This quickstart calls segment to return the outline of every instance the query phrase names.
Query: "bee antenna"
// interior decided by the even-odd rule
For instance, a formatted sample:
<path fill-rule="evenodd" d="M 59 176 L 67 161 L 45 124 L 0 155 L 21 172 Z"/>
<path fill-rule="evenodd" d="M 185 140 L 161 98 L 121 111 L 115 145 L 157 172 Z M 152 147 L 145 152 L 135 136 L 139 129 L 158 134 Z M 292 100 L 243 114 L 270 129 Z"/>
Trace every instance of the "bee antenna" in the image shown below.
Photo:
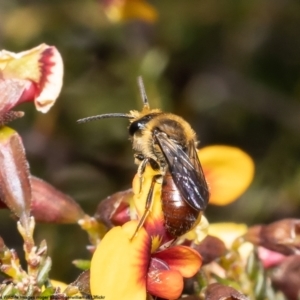
<path fill-rule="evenodd" d="M 144 103 L 144 107 L 150 108 L 148 100 L 145 89 L 142 77 L 140 76 L 136 79 L 138 80 L 138 84 L 139 88 L 143 103 Z"/>
<path fill-rule="evenodd" d="M 127 119 L 133 118 L 132 116 L 128 114 L 118 113 L 107 113 L 109 114 L 104 114 L 92 116 L 84 118 L 77 120 L 77 123 L 81 124 L 100 119 L 109 118 L 129 118 Z"/>

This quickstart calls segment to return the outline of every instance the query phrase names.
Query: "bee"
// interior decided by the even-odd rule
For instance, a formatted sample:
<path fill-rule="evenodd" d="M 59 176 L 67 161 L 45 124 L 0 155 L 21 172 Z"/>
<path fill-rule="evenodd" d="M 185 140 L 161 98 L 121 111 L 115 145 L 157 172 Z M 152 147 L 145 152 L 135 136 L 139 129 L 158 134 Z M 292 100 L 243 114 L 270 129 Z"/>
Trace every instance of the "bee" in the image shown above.
<path fill-rule="evenodd" d="M 197 139 L 195 133 L 189 124 L 182 118 L 176 115 L 169 113 L 165 113 L 158 109 L 150 109 L 149 103 L 141 77 L 139 77 L 138 82 L 144 106 L 141 112 L 133 110 L 127 114 L 119 113 L 113 113 L 94 116 L 78 120 L 79 124 L 94 120 L 106 118 L 114 118 L 116 117 L 129 119 L 130 124 L 128 128 L 134 154 L 135 163 L 139 166 L 137 172 L 140 177 L 140 187 L 141 187 L 143 174 L 147 165 L 150 165 L 153 170 L 158 171 L 158 175 L 153 176 L 146 202 L 145 212 L 140 221 L 136 232 L 141 228 L 149 213 L 151 206 L 154 187 L 156 183 L 162 184 L 161 195 L 162 209 L 164 217 L 166 230 L 174 237 L 179 237 L 192 229 L 198 222 L 208 203 L 209 197 L 209 190 L 205 178 L 197 153 Z"/>

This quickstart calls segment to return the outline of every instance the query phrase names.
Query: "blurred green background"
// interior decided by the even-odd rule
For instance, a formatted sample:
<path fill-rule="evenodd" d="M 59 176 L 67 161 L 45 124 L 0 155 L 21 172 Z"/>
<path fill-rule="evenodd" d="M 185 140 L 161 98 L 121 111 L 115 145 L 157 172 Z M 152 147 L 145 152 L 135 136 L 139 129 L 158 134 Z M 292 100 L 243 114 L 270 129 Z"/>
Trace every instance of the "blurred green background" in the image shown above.
<path fill-rule="evenodd" d="M 236 202 L 226 207 L 209 207 L 206 214 L 211 222 L 220 221 L 245 222 L 249 224 L 265 223 L 285 217 L 299 217 L 300 207 L 300 138 L 300 2 L 289 0 L 275 1 L 271 0 L 233 1 L 226 0 L 150 1 L 159 13 L 158 21 L 152 24 L 137 20 L 114 24 L 108 20 L 99 1 L 61 0 L 11 0 L 0 2 L 0 48 L 16 52 L 26 50 L 43 43 L 56 46 L 63 56 L 65 67 L 64 85 L 60 96 L 55 105 L 47 115 L 37 113 L 31 105 L 23 105 L 19 108 L 27 113 L 25 117 L 10 124 L 22 135 L 32 174 L 44 179 L 75 198 L 88 214 L 93 214 L 99 201 L 112 193 L 129 187 L 137 168 L 133 163 L 131 146 L 128 140 L 127 121 L 123 119 L 103 120 L 82 125 L 75 124 L 77 119 L 92 115 L 111 112 L 125 112 L 142 107 L 136 81 L 138 74 L 143 76 L 149 100 L 153 108 L 160 108 L 180 115 L 188 121 L 196 131 L 201 142 L 200 146 L 223 144 L 240 147 L 252 156 L 256 165 L 255 180 L 245 194 Z M 88 242 L 85 234 L 75 225 L 54 225 L 45 224 L 37 226 L 36 241 L 46 238 L 53 261 L 51 277 L 70 282 L 81 272 L 71 265 L 70 261 L 77 258 L 90 258 L 85 246 Z M 9 247 L 17 249 L 22 256 L 22 244 L 8 211 L 2 210 L 0 214 L 0 232 Z"/>

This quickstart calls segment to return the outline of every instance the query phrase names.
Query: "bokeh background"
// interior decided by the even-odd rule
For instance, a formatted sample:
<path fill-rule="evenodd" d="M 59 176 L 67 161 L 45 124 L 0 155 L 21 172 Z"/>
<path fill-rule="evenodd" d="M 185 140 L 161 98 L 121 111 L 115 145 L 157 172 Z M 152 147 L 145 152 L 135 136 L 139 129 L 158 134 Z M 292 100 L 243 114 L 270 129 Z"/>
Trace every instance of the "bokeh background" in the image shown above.
<path fill-rule="evenodd" d="M 153 108 L 160 108 L 180 115 L 188 121 L 196 131 L 201 142 L 200 146 L 223 144 L 239 147 L 251 155 L 255 162 L 256 170 L 254 182 L 244 195 L 236 202 L 225 207 L 209 207 L 206 213 L 211 222 L 221 221 L 244 222 L 248 224 L 266 223 L 286 217 L 300 217 L 300 41 L 300 2 L 291 0 L 256 0 L 248 1 L 196 0 L 150 1 L 159 16 L 151 22 L 142 19 L 113 22 L 107 17 L 103 4 L 115 1 L 51 0 L 10 0 L 0 2 L 0 49 L 19 52 L 44 43 L 55 45 L 62 54 L 65 66 L 64 85 L 58 101 L 47 115 L 37 113 L 31 105 L 21 105 L 20 110 L 25 110 L 25 117 L 10 124 L 22 135 L 32 174 L 44 179 L 74 198 L 88 214 L 93 214 L 100 200 L 113 193 L 130 187 L 136 167 L 133 163 L 131 144 L 128 140 L 127 119 L 110 119 L 79 125 L 75 121 L 86 116 L 111 112 L 127 112 L 133 109 L 141 109 L 142 105 L 136 81 L 138 74 L 143 76 L 149 100 Z M 38 224 L 36 232 L 36 241 L 46 238 L 53 261 L 51 277 L 70 282 L 80 273 L 70 262 L 77 258 L 90 258 L 85 248 L 88 243 L 86 234 L 75 225 Z M 0 233 L 10 248 L 16 248 L 22 257 L 22 244 L 17 232 L 15 222 L 5 209 L 0 214 Z"/>

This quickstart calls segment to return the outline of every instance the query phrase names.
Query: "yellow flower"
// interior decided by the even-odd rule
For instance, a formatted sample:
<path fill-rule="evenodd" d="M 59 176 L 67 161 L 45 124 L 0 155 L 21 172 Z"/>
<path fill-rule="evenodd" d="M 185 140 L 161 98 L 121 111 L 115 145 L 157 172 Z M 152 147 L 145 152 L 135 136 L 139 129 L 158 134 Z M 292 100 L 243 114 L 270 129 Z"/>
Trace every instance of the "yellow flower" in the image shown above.
<path fill-rule="evenodd" d="M 91 266 L 91 291 L 93 295 L 101 295 L 108 299 L 146 299 L 146 294 L 149 293 L 154 296 L 167 299 L 177 299 L 181 294 L 183 287 L 183 277 L 191 277 L 199 270 L 202 260 L 195 250 L 189 247 L 180 245 L 174 246 L 168 244 L 174 237 L 166 230 L 164 216 L 162 209 L 161 199 L 162 185 L 155 182 L 149 210 L 145 212 L 146 203 L 153 177 L 159 173 L 147 165 L 141 179 L 137 174 L 133 181 L 132 194 L 128 191 L 116 194 L 118 197 L 113 196 L 104 202 L 105 214 L 100 214 L 101 207 L 97 209 L 97 216 L 99 220 L 105 220 L 108 225 L 120 224 L 120 220 L 126 221 L 125 225 L 115 227 L 110 230 L 98 246 L 93 256 Z M 225 146 L 211 146 L 198 151 L 201 163 L 211 189 L 211 197 L 213 203 L 224 204 L 234 200 L 246 189 L 252 180 L 254 169 L 253 163 L 250 157 L 239 149 Z M 223 234 L 223 238 L 228 241 L 227 235 Z M 122 210 L 118 209 L 122 203 Z M 232 185 L 231 180 L 236 180 Z M 113 207 L 109 210 L 110 203 Z M 242 233 L 247 229 L 243 228 Z M 239 230 L 238 234 L 242 234 Z"/>
<path fill-rule="evenodd" d="M 183 277 L 192 277 L 200 268 L 202 261 L 200 255 L 194 250 L 185 246 L 176 246 L 152 253 L 152 239 L 145 228 L 141 227 L 133 239 L 139 221 L 130 221 L 123 225 L 122 227 L 118 226 L 109 231 L 98 246 L 93 256 L 91 264 L 90 285 L 92 295 L 102 296 L 107 299 L 140 300 L 146 299 L 148 292 L 154 296 L 170 299 L 176 299 L 181 295 L 183 287 Z"/>
<path fill-rule="evenodd" d="M 143 0 L 103 0 L 103 4 L 105 12 L 109 19 L 113 22 L 120 22 L 135 19 L 139 19 L 151 23 L 157 21 L 157 12 L 155 8 L 147 2 Z"/>
<path fill-rule="evenodd" d="M 250 156 L 238 148 L 221 145 L 215 145 L 213 146 L 209 146 L 198 150 L 198 154 L 210 191 L 210 196 L 209 203 L 217 205 L 226 205 L 236 200 L 249 186 L 253 179 L 254 173 L 254 163 Z"/>
<path fill-rule="evenodd" d="M 91 291 L 93 295 L 101 295 L 108 299 L 146 299 L 146 294 L 149 293 L 154 296 L 169 299 L 176 299 L 181 295 L 183 288 L 183 277 L 191 277 L 196 274 L 202 264 L 202 260 L 200 256 L 196 251 L 189 247 L 179 245 L 166 247 L 166 243 L 173 239 L 166 230 L 161 205 L 161 184 L 156 184 L 154 189 L 151 207 L 145 221 L 139 229 L 139 221 L 130 221 L 124 224 L 122 227 L 118 226 L 110 230 L 98 246 L 93 256 L 91 264 Z M 136 212 L 140 220 L 145 213 L 145 205 L 153 175 L 157 174 L 149 167 L 147 167 L 143 177 L 142 188 L 140 191 L 140 180 L 139 176 L 135 176 L 133 183 L 135 214 Z M 136 215 L 131 215 L 132 219 L 136 218 Z"/>

